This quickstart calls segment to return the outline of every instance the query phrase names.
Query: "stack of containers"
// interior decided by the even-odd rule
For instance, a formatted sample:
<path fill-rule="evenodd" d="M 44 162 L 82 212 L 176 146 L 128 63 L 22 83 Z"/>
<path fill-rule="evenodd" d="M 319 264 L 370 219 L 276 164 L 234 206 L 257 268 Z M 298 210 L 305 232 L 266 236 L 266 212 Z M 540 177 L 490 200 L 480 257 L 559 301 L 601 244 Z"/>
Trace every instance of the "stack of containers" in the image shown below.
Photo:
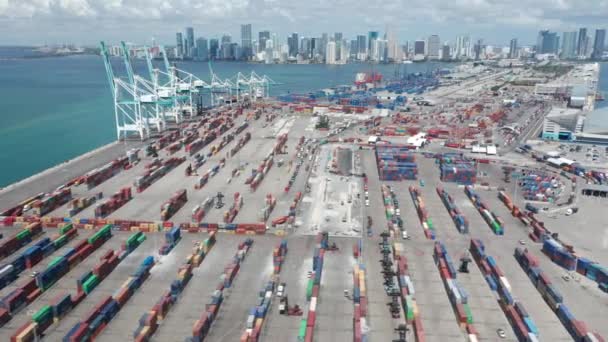
<path fill-rule="evenodd" d="M 316 311 L 323 269 L 324 257 L 325 252 L 329 245 L 328 234 L 326 233 L 319 233 L 316 238 L 316 244 L 313 256 L 312 274 L 309 278 L 306 290 L 306 296 L 309 306 L 306 316 L 306 318 L 301 320 L 298 336 L 298 341 L 312 342 L 314 340 L 313 336 L 316 319 Z"/>
<path fill-rule="evenodd" d="M 215 232 L 213 232 L 201 243 L 196 245 L 192 253 L 187 257 L 186 261 L 178 270 L 178 275 L 176 280 L 172 282 L 168 291 L 164 293 L 154 306 L 150 310 L 143 314 L 139 321 L 139 325 L 133 335 L 135 341 L 147 341 L 156 331 L 158 327 L 166 316 L 169 310 L 177 300 L 192 276 L 193 269 L 199 266 L 216 242 Z"/>
<path fill-rule="evenodd" d="M 493 232 L 497 235 L 504 235 L 504 229 L 503 224 L 501 219 L 488 209 L 488 207 L 485 203 L 481 201 L 480 197 L 476 194 L 471 186 L 465 186 L 464 191 L 477 209 L 486 222 Z"/>
<path fill-rule="evenodd" d="M 131 187 L 125 187 L 117 192 L 105 201 L 99 204 L 95 208 L 95 218 L 102 218 L 107 216 L 115 211 L 132 199 Z"/>
<path fill-rule="evenodd" d="M 166 255 L 170 253 L 170 252 L 177 244 L 181 239 L 181 231 L 179 227 L 174 227 L 165 233 L 165 243 L 159 250 L 159 254 L 162 255 Z"/>
<path fill-rule="evenodd" d="M 155 144 L 157 149 L 158 150 L 162 149 L 167 146 L 171 143 L 179 139 L 180 132 L 176 130 L 166 134 L 157 140 Z"/>
<path fill-rule="evenodd" d="M 150 274 L 150 270 L 155 264 L 153 256 L 147 256 L 137 269 L 118 290 L 113 296 L 106 297 L 97 304 L 85 317 L 82 321 L 77 323 L 64 337 L 64 341 L 86 341 L 93 340 L 97 337 L 120 310 L 131 296 L 146 280 Z"/>
<path fill-rule="evenodd" d="M 393 147 L 389 145 L 378 145 L 376 148 L 376 158 L 380 180 L 413 180 L 417 179 L 418 170 L 415 161 L 415 155 L 411 153 L 407 147 Z"/>
<path fill-rule="evenodd" d="M 251 176 L 247 179 L 245 183 L 250 185 L 251 191 L 255 191 L 268 172 L 272 166 L 274 161 L 274 154 L 272 151 L 260 164 L 257 169 L 253 169 Z"/>
<path fill-rule="evenodd" d="M 194 188 L 197 190 L 202 189 L 207 183 L 209 179 L 212 175 L 212 169 L 211 169 L 206 172 L 200 177 L 199 178 L 195 184 Z M 213 176 L 216 173 L 218 172 L 213 172 Z"/>
<path fill-rule="evenodd" d="M 529 173 L 518 178 L 518 185 L 522 191 L 522 197 L 527 200 L 536 201 L 544 201 L 555 200 L 556 192 L 552 189 L 559 187 L 560 183 L 558 178 L 550 174 L 539 172 L 534 173 Z"/>
<path fill-rule="evenodd" d="M 367 296 L 365 279 L 366 275 L 366 270 L 362 262 L 354 266 L 353 277 L 353 292 L 354 306 L 353 329 L 354 342 L 361 342 L 367 340 L 367 333 L 364 329 L 367 325 L 366 319 L 367 311 Z M 359 239 L 359 247 L 361 241 Z M 360 256 L 360 250 L 358 254 Z"/>
<path fill-rule="evenodd" d="M 509 210 L 511 212 L 512 216 L 518 218 L 523 224 L 527 226 L 530 225 L 530 221 L 526 215 L 522 212 L 520 210 L 517 206 L 515 206 L 510 198 L 506 193 L 505 191 L 499 191 L 498 193 L 498 197 Z M 535 239 L 531 237 L 534 241 Z"/>
<path fill-rule="evenodd" d="M 104 182 L 110 178 L 117 174 L 123 169 L 129 165 L 129 159 L 125 156 L 112 161 L 105 165 L 99 168 L 93 170 L 84 175 L 84 182 L 89 190 Z"/>
<path fill-rule="evenodd" d="M 417 188 L 413 186 L 409 186 L 409 191 L 413 201 L 426 237 L 428 239 L 435 239 L 435 231 L 433 223 L 429 217 L 428 212 L 426 208 L 420 192 Z"/>
<path fill-rule="evenodd" d="M 167 221 L 184 206 L 187 201 L 187 193 L 186 189 L 181 189 L 176 191 L 172 197 L 166 202 L 161 206 L 161 221 Z"/>
<path fill-rule="evenodd" d="M 276 204 L 276 198 L 274 198 L 269 192 L 266 197 L 265 204 L 264 208 L 261 209 L 260 214 L 258 220 L 261 222 L 265 222 L 268 220 L 269 216 L 274 208 Z"/>
<path fill-rule="evenodd" d="M 212 209 L 214 202 L 214 197 L 207 197 L 201 204 L 196 206 L 192 211 L 192 220 L 200 223 L 207 213 Z"/>
<path fill-rule="evenodd" d="M 71 188 L 67 187 L 56 191 L 32 203 L 32 211 L 34 215 L 41 216 L 45 215 L 66 203 L 71 199 L 72 199 Z"/>
<path fill-rule="evenodd" d="M 579 274 L 583 275 L 599 284 L 597 285 L 603 292 L 608 293 L 608 268 L 604 267 L 597 263 L 586 258 L 578 258 L 576 270 Z"/>
<path fill-rule="evenodd" d="M 206 134 L 202 137 L 197 139 L 190 143 L 186 145 L 185 150 L 191 157 L 193 155 L 208 144 L 216 138 L 215 132 L 211 132 L 207 134 Z"/>
<path fill-rule="evenodd" d="M 246 329 L 241 336 L 240 342 L 257 342 L 259 338 L 263 324 L 272 302 L 273 292 L 277 287 L 282 264 L 287 253 L 287 241 L 283 240 L 273 251 L 273 262 L 274 268 L 271 278 L 259 293 L 258 301 L 255 307 L 251 309 L 246 322 Z"/>
<path fill-rule="evenodd" d="M 547 303 L 557 316 L 575 341 L 600 341 L 604 339 L 598 333 L 588 331 L 586 326 L 583 322 L 576 320 L 567 307 L 563 302 L 563 298 L 557 289 L 551 282 L 549 278 L 540 268 L 537 258 L 526 249 L 519 248 L 515 248 L 514 257 L 518 262 Z"/>
<path fill-rule="evenodd" d="M 284 191 L 285 193 L 289 192 L 295 181 L 303 163 L 303 160 L 301 156 L 297 161 L 295 167 L 286 187 L 285 186 Z M 305 140 L 303 135 L 296 147 L 296 154 L 299 156 L 302 152 L 304 148 L 303 144 Z"/>
<path fill-rule="evenodd" d="M 46 269 L 38 274 L 35 279 L 31 279 L 18 289 L 11 292 L 0 301 L 0 321 L 7 322 L 12 318 L 11 314 L 30 304 L 64 275 L 72 269 L 83 259 L 90 255 L 93 251 L 101 246 L 111 235 L 111 230 L 107 229 L 101 229 L 96 234 L 100 233 L 91 245 L 90 241 L 95 237 L 95 234 L 88 239 L 82 241 L 73 248 L 70 248 L 63 256 L 53 259 L 49 264 Z M 33 322 L 25 325 L 19 329 L 15 336 L 20 336 L 24 331 L 28 331 L 32 334 L 36 334 L 36 326 L 27 327 L 37 322 Z M 83 296 L 76 296 L 75 301 L 81 302 Z M 66 312 L 64 302 L 60 313 Z M 57 313 L 55 317 L 61 316 Z"/>
<path fill-rule="evenodd" d="M 458 230 L 461 234 L 467 234 L 469 231 L 469 224 L 466 218 L 454 203 L 453 199 L 442 187 L 438 186 L 436 190 L 443 203 L 451 217 Z"/>
<path fill-rule="evenodd" d="M 43 233 L 42 228 L 42 224 L 39 222 L 35 222 L 29 224 L 22 230 L 9 238 L 5 239 L 0 245 L 0 258 L 3 258 L 9 256 L 24 246 L 31 242 L 33 238 Z"/>
<path fill-rule="evenodd" d="M 446 153 L 438 157 L 440 173 L 440 179 L 444 182 L 454 182 L 463 185 L 473 185 L 476 181 L 477 170 L 475 161 L 463 157 L 462 154 L 450 153 Z"/>
<path fill-rule="evenodd" d="M 478 239 L 471 239 L 470 246 L 470 252 L 485 278 L 491 289 L 496 292 L 500 300 L 500 306 L 509 321 L 518 340 L 523 341 L 538 341 L 538 331 L 532 319 L 527 313 L 522 303 L 516 300 L 511 293 L 511 287 L 502 270 L 498 267 L 494 258 L 486 254 L 484 244 Z"/>
<path fill-rule="evenodd" d="M 471 310 L 468 303 L 468 295 L 464 288 L 458 283 L 456 269 L 444 245 L 440 242 L 435 242 L 433 257 L 436 264 L 439 270 L 447 293 L 457 318 L 460 327 L 466 330 L 468 337 L 468 341 L 477 341 L 478 334 L 473 325 L 473 319 Z"/>
<path fill-rule="evenodd" d="M 165 150 L 167 151 L 170 156 L 180 150 L 182 146 L 182 142 L 181 141 L 177 141 L 168 146 Z"/>
<path fill-rule="evenodd" d="M 385 213 L 387 221 L 389 232 L 394 233 L 394 224 L 396 219 L 395 212 L 395 208 L 393 200 L 392 191 L 390 187 L 386 185 L 382 184 L 381 189 L 383 200 L 385 208 Z"/>
<path fill-rule="evenodd" d="M 404 310 L 406 323 L 413 325 L 415 338 L 416 341 L 421 342 L 425 341 L 424 329 L 422 325 L 421 318 L 415 299 L 415 289 L 409 274 L 409 270 L 406 257 L 404 255 L 404 245 L 398 242 L 393 242 L 393 256 L 395 260 L 397 270 L 396 270 L 398 282 L 400 289 L 402 305 Z"/>
<path fill-rule="evenodd" d="M 243 205 L 243 199 L 239 192 L 236 192 L 234 195 L 233 199 L 234 199 L 233 203 L 229 209 L 224 214 L 223 221 L 226 223 L 232 223 L 234 219 Z"/>
<path fill-rule="evenodd" d="M 69 212 L 68 213 L 69 216 L 73 216 L 84 210 L 103 197 L 103 193 L 100 192 L 95 195 L 87 197 L 83 197 L 75 199 L 71 201 L 68 207 Z"/>
<path fill-rule="evenodd" d="M 146 189 L 152 184 L 175 168 L 186 160 L 186 157 L 176 158 L 178 157 L 173 157 L 161 162 L 161 165 L 155 165 L 146 171 L 143 175 L 136 178 L 134 182 L 134 185 L 138 193 L 142 192 Z"/>
<path fill-rule="evenodd" d="M 302 198 L 302 194 L 301 192 L 297 192 L 294 197 L 294 199 L 290 205 L 288 214 L 287 223 L 292 224 L 295 222 L 296 213 L 296 209 Z"/>
<path fill-rule="evenodd" d="M 62 247 L 77 235 L 77 231 L 71 223 L 59 229 L 59 233 L 56 238 L 52 239 L 47 237 L 40 240 L 26 250 L 18 257 L 11 262 L 7 264 L 0 266 L 0 289 L 14 281 L 23 270 L 31 268 L 58 249 Z"/>
<path fill-rule="evenodd" d="M 576 271 L 577 257 L 566 248 L 559 242 L 552 238 L 548 237 L 544 240 L 542 248 L 542 252 L 550 258 L 553 262 L 566 269 L 570 271 Z"/>
<path fill-rule="evenodd" d="M 230 151 L 230 156 L 234 156 L 237 153 L 250 141 L 251 137 L 251 133 L 249 132 L 247 132 L 244 136 L 239 139 L 237 143 Z"/>
<path fill-rule="evenodd" d="M 192 336 L 188 341 L 197 342 L 202 342 L 207 335 L 213 322 L 218 315 L 219 310 L 224 298 L 223 294 L 224 288 L 230 288 L 233 280 L 240 268 L 240 264 L 244 259 L 253 243 L 253 239 L 247 239 L 238 246 L 237 252 L 232 261 L 225 269 L 224 274 L 220 277 L 220 281 L 216 289 L 213 293 L 210 302 L 206 306 L 206 310 L 201 316 L 201 318 L 194 323 L 192 331 Z"/>

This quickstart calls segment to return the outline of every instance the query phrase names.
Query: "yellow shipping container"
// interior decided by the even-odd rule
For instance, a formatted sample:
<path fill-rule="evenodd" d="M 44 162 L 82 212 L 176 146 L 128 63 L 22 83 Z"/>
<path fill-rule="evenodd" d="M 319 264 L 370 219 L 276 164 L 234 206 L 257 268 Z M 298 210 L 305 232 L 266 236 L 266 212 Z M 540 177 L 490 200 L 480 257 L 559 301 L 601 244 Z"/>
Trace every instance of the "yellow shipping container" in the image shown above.
<path fill-rule="evenodd" d="M 413 304 L 413 309 L 414 317 L 416 317 L 420 314 L 419 313 L 418 307 L 415 300 L 412 300 Z"/>
<path fill-rule="evenodd" d="M 20 222 L 20 223 L 24 221 L 23 217 L 22 216 L 18 216 L 15 218 L 15 222 Z M 44 220 L 44 217 L 43 218 Z"/>
<path fill-rule="evenodd" d="M 255 323 L 256 327 L 261 328 L 261 327 L 263 323 L 263 318 L 257 318 Z"/>
<path fill-rule="evenodd" d="M 130 229 L 130 231 L 135 232 L 139 232 L 139 227 L 135 226 L 131 226 Z"/>
<path fill-rule="evenodd" d="M 84 229 L 88 230 L 92 230 L 94 229 L 94 225 L 92 224 L 85 224 L 84 227 Z"/>
<path fill-rule="evenodd" d="M 129 277 L 121 286 L 121 288 L 126 288 L 132 279 L 132 277 Z"/>
<path fill-rule="evenodd" d="M 106 219 L 107 224 L 115 224 L 115 219 Z"/>
<path fill-rule="evenodd" d="M 19 335 L 16 336 L 16 341 L 21 342 L 29 341 L 33 341 L 36 340 L 36 333 L 37 325 L 39 325 L 35 322 L 31 322 Z"/>

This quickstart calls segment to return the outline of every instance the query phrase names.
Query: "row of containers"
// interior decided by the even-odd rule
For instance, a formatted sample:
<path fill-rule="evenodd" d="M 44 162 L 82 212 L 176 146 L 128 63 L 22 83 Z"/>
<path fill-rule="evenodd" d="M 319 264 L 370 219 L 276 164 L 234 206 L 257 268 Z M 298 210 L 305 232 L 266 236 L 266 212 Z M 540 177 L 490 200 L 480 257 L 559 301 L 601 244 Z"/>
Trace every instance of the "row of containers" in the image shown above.
<path fill-rule="evenodd" d="M 215 233 L 211 233 L 205 240 L 195 246 L 191 254 L 186 259 L 183 265 L 178 268 L 177 277 L 170 285 L 169 289 L 165 292 L 149 311 L 145 312 L 139 319 L 139 324 L 133 335 L 134 341 L 148 341 L 155 332 L 166 316 L 168 312 L 178 300 L 180 296 L 192 277 L 193 269 L 199 267 L 216 242 L 216 238 Z"/>
<path fill-rule="evenodd" d="M 170 199 L 162 204 L 160 210 L 161 212 L 160 217 L 162 221 L 167 221 L 178 211 L 186 204 L 188 199 L 187 197 L 187 193 L 186 189 L 181 189 L 176 191 Z"/>
<path fill-rule="evenodd" d="M 166 160 L 158 159 L 146 166 L 146 171 L 142 175 L 135 178 L 134 182 L 134 186 L 139 194 L 140 193 L 147 189 L 147 188 L 181 164 L 187 159 L 184 157 L 171 157 Z"/>
<path fill-rule="evenodd" d="M 287 132 L 278 136 L 274 145 L 272 149 L 263 160 L 260 164 L 257 169 L 253 169 L 251 176 L 246 179 L 245 184 L 249 184 L 251 191 L 255 191 L 261 182 L 267 174 L 274 163 L 274 159 L 275 155 L 283 153 L 284 148 L 288 138 Z"/>
<path fill-rule="evenodd" d="M 109 250 L 102 255 L 98 264 L 77 278 L 77 291 L 75 294 L 61 293 L 52 299 L 49 304 L 45 305 L 34 313 L 29 321 L 16 330 L 12 336 L 10 341 L 30 341 L 39 340 L 47 329 L 62 319 L 85 299 L 121 262 L 145 240 L 145 236 L 141 233 L 134 233 L 122 246 L 120 252 Z M 57 259 L 55 264 L 65 268 L 67 263 L 65 256 Z M 119 304 L 123 306 L 124 302 L 119 299 Z M 86 339 L 72 339 L 79 341 Z"/>
<path fill-rule="evenodd" d="M 544 222 L 539 221 L 531 212 L 525 214 L 518 209 L 512 202 L 507 194 L 499 191 L 498 196 L 508 209 L 512 211 L 513 216 L 517 217 L 525 224 L 531 226 L 532 230 L 528 235 L 533 241 L 542 243 L 542 252 L 553 262 L 565 269 L 571 271 L 575 271 L 597 283 L 600 290 L 604 292 L 608 293 L 608 268 L 598 263 L 587 258 L 577 256 L 574 250 L 573 246 L 567 244 L 557 238 L 545 227 Z"/>
<path fill-rule="evenodd" d="M 382 184 L 381 189 L 382 196 L 385 209 L 385 214 L 387 221 L 387 227 L 390 233 L 394 235 L 395 233 L 395 225 L 397 222 L 396 207 L 394 199 L 394 193 L 388 185 Z M 365 188 L 367 185 L 365 183 Z"/>
<path fill-rule="evenodd" d="M 276 205 L 276 198 L 270 193 L 268 194 L 267 194 L 264 202 L 264 206 L 260 211 L 258 217 L 258 221 L 261 222 L 266 222 L 269 218 L 273 210 Z"/>
<path fill-rule="evenodd" d="M 436 163 L 438 164 L 440 173 L 440 180 L 443 182 L 451 182 L 463 185 L 471 185 L 476 183 L 477 167 L 477 163 L 473 160 L 465 157 L 460 153 L 445 153 L 436 156 Z"/>
<path fill-rule="evenodd" d="M 76 341 L 93 341 L 105 328 L 123 307 L 132 296 L 143 284 L 148 278 L 150 274 L 150 270 L 154 267 L 155 261 L 153 256 L 147 256 L 138 267 L 116 292 L 111 296 L 104 297 L 82 320 L 74 325 L 63 338 L 63 341 L 69 342 Z"/>
<path fill-rule="evenodd" d="M 462 285 L 458 282 L 456 269 L 443 243 L 435 242 L 433 254 L 434 261 L 439 271 L 444 284 L 445 289 L 448 295 L 458 322 L 459 326 L 466 331 L 468 337 L 468 341 L 473 342 L 478 341 L 478 333 L 473 324 L 473 316 L 468 301 L 468 294 Z"/>
<path fill-rule="evenodd" d="M 273 295 L 278 287 L 280 271 L 285 258 L 288 251 L 287 246 L 287 240 L 283 240 L 273 250 L 273 271 L 271 277 L 263 288 L 259 291 L 258 301 L 255 307 L 251 308 L 249 315 L 247 317 L 245 330 L 240 337 L 240 342 L 257 342 L 260 337 L 261 332 L 264 322 L 272 304 Z"/>
<path fill-rule="evenodd" d="M 0 312 L 0 321 L 6 322 L 11 319 L 13 315 L 30 304 L 44 292 L 46 291 L 68 272 L 79 264 L 83 260 L 100 247 L 111 237 L 111 227 L 108 226 L 101 229 L 88 238 L 81 241 L 74 247 L 68 249 L 63 256 L 56 257 L 47 265 L 46 269 L 37 274 L 34 278 L 28 280 L 22 285 L 5 296 L 0 301 L 0 308 L 4 310 Z"/>
<path fill-rule="evenodd" d="M 39 216 L 43 216 L 65 204 L 69 202 L 72 198 L 71 187 L 66 187 L 46 195 L 39 199 L 34 201 L 30 204 L 31 210 L 33 215 Z"/>
<path fill-rule="evenodd" d="M 287 215 L 279 217 L 271 221 L 271 224 L 274 228 L 278 225 L 286 224 L 290 225 L 294 224 L 296 215 L 296 210 L 302 199 L 302 192 L 297 192 L 294 196 L 294 198 L 290 205 L 288 209 Z"/>
<path fill-rule="evenodd" d="M 192 336 L 187 340 L 193 342 L 200 342 L 204 340 L 208 334 L 212 324 L 217 317 L 222 303 L 224 299 L 224 290 L 230 288 L 235 277 L 238 273 L 241 265 L 253 243 L 253 239 L 247 239 L 239 244 L 237 252 L 232 259 L 229 264 L 225 267 L 224 272 L 220 277 L 220 279 L 215 291 L 213 293 L 209 302 L 206 306 L 206 311 L 202 313 L 200 318 L 194 323 L 192 331 Z"/>
<path fill-rule="evenodd" d="M 320 290 L 323 268 L 325 251 L 329 248 L 329 240 L 328 233 L 320 233 L 316 236 L 312 267 L 312 271 L 307 283 L 306 292 L 306 298 L 309 305 L 306 318 L 301 319 L 297 338 L 299 342 L 310 342 L 314 341 L 314 331 L 316 320 L 316 311 Z"/>
<path fill-rule="evenodd" d="M 353 321 L 353 342 L 359 342 L 368 341 L 367 332 L 368 330 L 366 317 L 367 313 L 368 301 L 366 287 L 366 269 L 363 263 L 362 254 L 362 240 L 358 240 L 353 246 L 353 252 L 354 256 L 357 261 L 353 268 L 353 293 L 354 314 Z"/>
<path fill-rule="evenodd" d="M 405 315 L 406 323 L 413 325 L 413 331 L 416 342 L 425 342 L 425 336 L 420 313 L 415 298 L 415 290 L 414 285 L 409 273 L 409 269 L 407 259 L 404 254 L 405 250 L 403 244 L 398 242 L 393 242 L 393 246 L 392 250 L 394 259 L 396 264 L 396 274 L 399 286 L 401 301 Z"/>
<path fill-rule="evenodd" d="M 559 196 L 561 192 L 560 188 L 562 185 L 559 178 L 551 173 L 535 171 L 533 172 L 523 173 L 517 180 L 517 184 L 520 188 L 522 197 L 527 200 L 534 201 L 551 202 L 555 202 Z"/>
<path fill-rule="evenodd" d="M 481 199 L 471 186 L 465 186 L 464 191 L 480 214 L 484 219 L 494 234 L 499 235 L 504 235 L 504 223 L 501 218 L 500 218 L 490 210 L 488 206 Z"/>
<path fill-rule="evenodd" d="M 195 206 L 192 210 L 192 220 L 195 222 L 200 223 L 209 211 L 213 208 L 215 201 L 215 197 L 213 196 L 209 196 L 201 203 Z"/>
<path fill-rule="evenodd" d="M 415 162 L 415 155 L 406 147 L 396 147 L 389 145 L 376 145 L 376 159 L 380 180 L 388 181 L 411 180 L 417 179 L 418 174 L 417 165 Z"/>
<path fill-rule="evenodd" d="M 605 340 L 597 333 L 589 331 L 585 323 L 575 319 L 573 315 L 563 301 L 563 297 L 552 283 L 548 276 L 540 269 L 538 259 L 526 249 L 516 247 L 513 255 L 551 309 L 557 316 L 574 340 L 579 342 L 588 341 L 592 342 Z"/>
<path fill-rule="evenodd" d="M 132 161 L 136 161 L 139 159 L 138 154 L 139 150 L 135 150 L 135 153 L 131 152 L 129 156 L 121 157 L 110 162 L 96 169 L 90 171 L 86 173 L 83 177 L 83 181 L 86 185 L 89 190 L 92 189 L 102 183 L 119 173 L 122 170 L 128 167 Z"/>
<path fill-rule="evenodd" d="M 99 200 L 103 199 L 103 194 L 104 193 L 100 192 L 95 195 L 77 198 L 71 200 L 68 205 L 68 214 L 71 218 L 76 215 L 92 205 Z"/>
<path fill-rule="evenodd" d="M 224 223 L 232 223 L 235 218 L 242 207 L 243 205 L 243 198 L 239 192 L 235 192 L 233 198 L 233 202 L 227 211 L 224 213 L 223 220 Z"/>
<path fill-rule="evenodd" d="M 486 281 L 492 290 L 496 292 L 499 298 L 499 303 L 508 320 L 511 325 L 516 337 L 520 341 L 539 341 L 539 332 L 535 324 L 532 319 L 528 314 L 522 302 L 516 300 L 511 293 L 511 286 L 501 269 L 498 266 L 495 259 L 491 256 L 486 254 L 485 247 L 481 240 L 477 239 L 471 239 L 470 246 L 470 252 L 481 271 Z"/>
<path fill-rule="evenodd" d="M 78 235 L 77 231 L 71 223 L 59 229 L 57 234 L 52 238 L 46 237 L 39 240 L 29 247 L 20 255 L 15 258 L 11 261 L 0 266 L 0 289 L 5 287 L 17 279 L 19 275 L 26 269 L 30 269 L 37 264 L 60 248 L 66 245 L 67 243 Z M 24 241 L 31 240 L 33 236 L 32 231 L 37 232 L 36 234 L 42 233 L 42 225 L 38 222 L 31 225 L 17 234 L 22 239 L 16 241 Z M 15 235 L 12 239 L 18 239 Z"/>
<path fill-rule="evenodd" d="M 428 211 L 423 200 L 421 193 L 419 189 L 413 186 L 409 186 L 409 191 L 415 207 L 417 211 L 418 216 L 425 235 L 427 239 L 435 239 L 435 228 L 433 223 L 428 214 Z"/>
<path fill-rule="evenodd" d="M 446 190 L 439 186 L 435 189 L 448 212 L 454 223 L 458 231 L 462 234 L 467 234 L 469 231 L 469 224 L 468 220 L 462 213 L 459 208 L 455 204 L 453 199 Z"/>
<path fill-rule="evenodd" d="M 181 231 L 179 227 L 174 227 L 165 232 L 165 241 L 163 245 L 159 249 L 159 255 L 168 255 L 175 247 L 181 240 Z"/>
<path fill-rule="evenodd" d="M 13 235 L 1 241 L 0 246 L 0 259 L 3 259 L 11 255 L 23 247 L 32 242 L 34 238 L 42 234 L 43 234 L 42 225 L 40 222 L 34 222 L 29 224 L 21 230 Z"/>
<path fill-rule="evenodd" d="M 224 166 L 224 164 L 220 163 L 219 163 L 207 170 L 203 175 L 198 178 L 194 186 L 195 191 L 196 190 L 200 190 L 206 185 L 210 178 L 214 176 L 219 172 L 220 168 Z"/>
<path fill-rule="evenodd" d="M 287 185 L 285 186 L 284 191 L 285 193 L 289 192 L 295 181 L 300 171 L 301 167 L 304 162 L 304 158 L 307 156 L 310 145 L 304 144 L 305 140 L 305 136 L 302 136 L 299 141 L 296 147 L 296 156 L 297 158 L 295 167 L 291 175 Z M 315 153 L 314 149 L 309 153 L 313 154 Z M 307 169 L 308 172 L 308 166 Z"/>
<path fill-rule="evenodd" d="M 106 217 L 120 208 L 132 199 L 132 194 L 131 187 L 126 187 L 121 189 L 111 196 L 111 197 L 100 203 L 95 207 L 94 212 L 96 218 L 102 218 Z"/>

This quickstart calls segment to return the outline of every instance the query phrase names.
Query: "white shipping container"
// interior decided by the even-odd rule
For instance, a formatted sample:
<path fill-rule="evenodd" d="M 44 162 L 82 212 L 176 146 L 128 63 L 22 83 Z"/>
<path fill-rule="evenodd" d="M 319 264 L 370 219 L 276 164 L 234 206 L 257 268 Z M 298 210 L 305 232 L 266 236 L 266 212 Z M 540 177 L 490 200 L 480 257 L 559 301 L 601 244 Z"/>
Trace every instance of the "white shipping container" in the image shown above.
<path fill-rule="evenodd" d="M 478 340 L 476 335 L 474 334 L 469 334 L 468 337 L 468 341 L 471 342 L 477 342 Z"/>
<path fill-rule="evenodd" d="M 309 310 L 315 312 L 316 310 L 317 303 L 317 299 L 316 297 L 312 297 L 311 300 L 309 308 Z"/>
<path fill-rule="evenodd" d="M 510 284 L 507 279 L 507 278 L 503 276 L 499 278 L 499 280 L 503 287 L 510 291 L 511 293 L 511 288 Z"/>
<path fill-rule="evenodd" d="M 536 335 L 532 333 L 528 333 L 528 341 L 531 342 L 537 342 L 539 341 L 537 336 Z"/>

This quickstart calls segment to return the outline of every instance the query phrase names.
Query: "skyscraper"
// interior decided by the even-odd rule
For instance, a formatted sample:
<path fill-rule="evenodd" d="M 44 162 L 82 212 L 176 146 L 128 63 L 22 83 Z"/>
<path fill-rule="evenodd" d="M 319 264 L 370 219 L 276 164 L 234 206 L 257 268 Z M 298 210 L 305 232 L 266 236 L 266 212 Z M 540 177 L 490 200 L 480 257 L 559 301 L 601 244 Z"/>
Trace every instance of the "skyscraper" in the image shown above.
<path fill-rule="evenodd" d="M 560 57 L 563 59 L 571 59 L 576 57 L 577 43 L 577 31 L 571 32 L 564 32 L 562 36 L 562 45 Z"/>
<path fill-rule="evenodd" d="M 365 54 L 367 49 L 366 40 L 366 36 L 362 35 L 358 35 L 357 38 L 358 53 Z"/>
<path fill-rule="evenodd" d="M 291 37 L 288 37 L 288 52 L 290 57 L 296 57 L 298 52 L 299 42 L 299 38 L 297 33 L 292 33 Z"/>
<path fill-rule="evenodd" d="M 341 51 L 342 53 L 342 45 L 343 35 L 341 32 L 338 32 L 334 33 L 334 40 L 336 48 L 336 60 L 341 60 L 342 58 Z"/>
<path fill-rule="evenodd" d="M 482 43 L 483 43 L 481 39 L 478 39 L 477 43 L 476 43 L 474 48 L 475 54 L 475 60 L 479 60 L 481 56 L 482 50 Z"/>
<path fill-rule="evenodd" d="M 377 40 L 379 36 L 379 33 L 376 31 L 369 31 L 368 34 L 368 51 L 371 51 L 372 49 L 373 41 Z"/>
<path fill-rule="evenodd" d="M 536 53 L 539 54 L 557 54 L 559 47 L 559 38 L 555 32 L 551 32 L 547 30 L 541 30 L 538 35 Z"/>
<path fill-rule="evenodd" d="M 262 51 L 266 49 L 266 41 L 270 39 L 270 32 L 268 31 L 260 31 L 259 34 L 258 42 L 259 44 L 259 50 Z"/>
<path fill-rule="evenodd" d="M 431 35 L 428 39 L 428 55 L 429 59 L 438 59 L 439 57 L 440 39 L 438 35 Z"/>
<path fill-rule="evenodd" d="M 319 49 L 319 54 L 324 57 L 325 57 L 327 44 L 329 41 L 328 35 L 327 33 L 323 33 L 321 39 Z"/>
<path fill-rule="evenodd" d="M 303 57 L 305 59 L 309 59 L 311 56 L 311 42 L 310 38 L 304 38 L 306 37 L 302 38 L 300 46 L 300 53 Z"/>
<path fill-rule="evenodd" d="M 585 28 L 580 28 L 579 31 L 577 46 L 577 55 L 580 56 L 584 56 L 586 55 L 587 37 L 587 29 Z"/>
<path fill-rule="evenodd" d="M 441 59 L 445 61 L 449 61 L 451 58 L 450 51 L 450 47 L 448 44 L 444 44 L 446 45 L 443 45 L 442 50 Z"/>
<path fill-rule="evenodd" d="M 206 60 L 209 58 L 208 43 L 206 39 L 201 37 L 196 40 L 196 51 L 197 53 L 196 58 L 199 60 Z"/>
<path fill-rule="evenodd" d="M 510 42 L 508 58 L 517 58 L 517 40 L 516 38 L 512 38 Z"/>
<path fill-rule="evenodd" d="M 602 57 L 604 50 L 605 42 L 606 30 L 604 29 L 596 29 L 595 34 L 594 43 L 593 47 L 592 58 L 596 59 L 600 59 Z"/>
<path fill-rule="evenodd" d="M 186 30 L 186 42 L 185 46 L 184 53 L 186 57 L 191 58 L 194 56 L 194 43 L 195 45 L 194 38 L 194 32 L 192 27 L 187 27 Z"/>
<path fill-rule="evenodd" d="M 233 57 L 231 49 L 231 36 L 229 35 L 223 35 L 221 38 L 221 58 L 224 59 L 232 59 Z"/>
<path fill-rule="evenodd" d="M 414 54 L 417 55 L 425 55 L 425 41 L 423 40 L 416 40 L 414 44 Z"/>
<path fill-rule="evenodd" d="M 336 43 L 332 41 L 331 41 L 327 43 L 326 52 L 325 58 L 326 64 L 335 64 L 336 60 Z"/>
<path fill-rule="evenodd" d="M 177 55 L 176 57 L 180 58 L 184 56 L 183 41 L 183 37 L 181 32 L 177 32 L 176 35 L 176 41 Z"/>
<path fill-rule="evenodd" d="M 219 40 L 217 39 L 210 39 L 209 46 L 209 58 L 213 60 L 219 57 L 218 54 L 220 50 L 219 47 Z"/>
<path fill-rule="evenodd" d="M 252 34 L 252 28 L 251 24 L 243 24 L 245 25 L 241 25 L 241 36 L 242 58 L 247 60 L 253 55 Z"/>

